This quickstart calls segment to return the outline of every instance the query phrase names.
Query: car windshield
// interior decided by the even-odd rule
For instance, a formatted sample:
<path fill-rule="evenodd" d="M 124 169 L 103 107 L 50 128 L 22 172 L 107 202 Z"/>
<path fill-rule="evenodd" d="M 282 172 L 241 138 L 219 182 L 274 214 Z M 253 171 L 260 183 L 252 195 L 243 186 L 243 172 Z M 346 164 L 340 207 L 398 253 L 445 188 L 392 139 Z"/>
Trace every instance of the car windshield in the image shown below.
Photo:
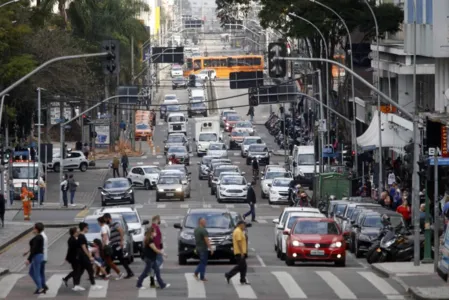
<path fill-rule="evenodd" d="M 210 144 L 209 149 L 210 150 L 226 150 L 226 148 L 224 144 Z"/>
<path fill-rule="evenodd" d="M 131 187 L 128 181 L 129 180 L 115 180 L 113 181 L 106 181 L 104 185 L 105 190 L 106 189 L 110 189 L 123 188 L 123 189 Z"/>
<path fill-rule="evenodd" d="M 168 100 L 177 100 L 177 96 L 175 95 L 166 95 L 164 99 L 165 101 Z"/>
<path fill-rule="evenodd" d="M 179 65 L 175 65 L 177 66 L 172 66 L 172 70 L 176 70 L 177 71 L 181 70 L 183 68 Z"/>
<path fill-rule="evenodd" d="M 100 233 L 100 229 L 101 229 L 98 223 L 97 219 L 91 219 L 83 221 L 88 224 L 89 233 Z"/>
<path fill-rule="evenodd" d="M 291 181 L 291 179 L 277 179 L 273 180 L 272 184 L 273 186 L 282 187 L 288 187 Z"/>
<path fill-rule="evenodd" d="M 278 171 L 276 172 L 270 172 L 265 175 L 265 179 L 283 178 L 289 178 L 291 177 L 289 173 L 284 171 Z"/>
<path fill-rule="evenodd" d="M 208 156 L 203 156 L 201 162 L 201 164 L 206 165 L 210 163 L 213 158 L 214 157 Z"/>
<path fill-rule="evenodd" d="M 259 138 L 254 138 L 248 139 L 250 138 L 246 139 L 245 138 L 244 143 L 245 145 L 249 145 L 258 143 L 262 143 L 262 140 Z"/>
<path fill-rule="evenodd" d="M 196 228 L 201 217 L 206 220 L 206 228 L 230 229 L 234 226 L 230 214 L 226 213 L 214 213 L 216 212 L 210 213 L 205 212 L 203 213 L 193 213 L 188 215 L 185 222 L 185 228 Z"/>
<path fill-rule="evenodd" d="M 38 177 L 38 167 L 33 165 L 29 166 L 31 167 L 25 166 L 13 166 L 12 171 L 13 180 L 14 179 L 37 179 Z"/>
<path fill-rule="evenodd" d="M 150 128 L 149 125 L 145 124 L 137 124 L 136 127 L 136 129 L 141 130 L 146 130 Z"/>
<path fill-rule="evenodd" d="M 161 177 L 158 182 L 158 184 L 180 184 L 181 180 L 179 177 Z"/>
<path fill-rule="evenodd" d="M 313 154 L 299 154 L 298 156 L 298 160 L 297 165 L 314 165 L 316 164 L 315 155 Z"/>
<path fill-rule="evenodd" d="M 239 115 L 228 115 L 227 118 L 228 121 L 237 121 L 241 119 Z"/>
<path fill-rule="evenodd" d="M 140 223 L 137 214 L 134 212 L 121 212 L 120 215 L 122 215 L 125 220 L 125 222 L 129 224 L 130 223 Z"/>
<path fill-rule="evenodd" d="M 362 227 L 377 228 L 382 228 L 381 219 L 380 215 L 376 215 L 374 216 L 367 216 L 364 220 L 362 226 Z"/>
<path fill-rule="evenodd" d="M 236 127 L 243 128 L 252 128 L 252 124 L 248 122 L 240 122 L 236 124 Z"/>
<path fill-rule="evenodd" d="M 209 71 L 207 70 L 203 70 L 199 73 L 202 74 L 206 74 L 207 75 Z"/>
<path fill-rule="evenodd" d="M 178 105 L 168 105 L 167 108 L 168 111 L 178 111 L 180 110 L 180 106 Z"/>
<path fill-rule="evenodd" d="M 294 234 L 304 234 L 327 235 L 336 235 L 340 234 L 339 230 L 337 226 L 334 222 L 311 221 L 299 221 L 296 225 L 294 229 Z"/>
<path fill-rule="evenodd" d="M 204 104 L 203 102 L 204 98 L 203 97 L 195 96 L 197 97 L 193 97 L 192 100 L 192 105 L 195 104 Z"/>
<path fill-rule="evenodd" d="M 217 141 L 217 134 L 215 133 L 203 133 L 199 135 L 199 140 L 200 142 L 204 142 Z"/>
<path fill-rule="evenodd" d="M 184 147 L 170 147 L 168 150 L 168 152 L 173 153 L 187 153 L 186 148 Z"/>
<path fill-rule="evenodd" d="M 362 211 L 360 210 L 355 210 L 351 216 L 350 219 L 351 221 L 355 221 L 360 213 Z"/>
<path fill-rule="evenodd" d="M 159 168 L 155 167 L 145 167 L 143 168 L 145 172 L 145 173 L 149 174 L 156 173 L 160 173 L 160 172 Z"/>
<path fill-rule="evenodd" d="M 236 114 L 236 112 L 234 111 L 227 111 L 223 113 L 223 117 L 226 117 L 231 114 Z"/>
<path fill-rule="evenodd" d="M 168 143 L 183 143 L 184 139 L 183 136 L 173 135 L 171 136 L 169 136 L 167 140 Z"/>
<path fill-rule="evenodd" d="M 348 207 L 346 214 L 346 216 L 350 218 L 351 217 L 353 212 L 354 212 L 355 208 L 356 207 Z"/>
<path fill-rule="evenodd" d="M 170 116 L 168 120 L 168 122 L 183 122 L 185 121 L 185 117 L 183 116 Z"/>
<path fill-rule="evenodd" d="M 235 131 L 234 131 L 230 134 L 234 137 L 240 137 L 249 136 L 249 132 Z"/>
<path fill-rule="evenodd" d="M 185 79 L 182 77 L 175 77 L 173 80 L 173 81 L 180 82 L 184 81 Z"/>
<path fill-rule="evenodd" d="M 246 181 L 244 177 L 225 177 L 227 176 L 223 177 L 220 184 L 223 185 L 246 185 Z"/>
<path fill-rule="evenodd" d="M 248 151 L 251 152 L 268 152 L 268 150 L 266 146 L 262 145 L 252 145 L 250 146 Z"/>
<path fill-rule="evenodd" d="M 347 204 L 340 204 L 336 205 L 335 211 L 335 215 L 343 215 L 344 212 L 347 206 Z"/>
<path fill-rule="evenodd" d="M 224 168 L 216 169 L 214 172 L 214 176 L 218 177 L 221 173 L 226 172 L 239 172 L 238 167 L 233 167 L 229 168 Z"/>

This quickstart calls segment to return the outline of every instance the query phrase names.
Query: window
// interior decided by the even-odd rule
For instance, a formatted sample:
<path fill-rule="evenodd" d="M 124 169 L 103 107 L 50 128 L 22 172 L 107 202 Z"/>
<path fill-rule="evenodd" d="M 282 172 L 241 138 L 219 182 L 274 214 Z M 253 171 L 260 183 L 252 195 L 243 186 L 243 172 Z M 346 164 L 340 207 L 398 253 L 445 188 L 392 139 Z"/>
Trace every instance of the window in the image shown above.
<path fill-rule="evenodd" d="M 149 125 L 145 124 L 137 124 L 136 127 L 137 130 L 145 130 L 149 129 Z"/>
<path fill-rule="evenodd" d="M 266 146 L 262 145 L 252 145 L 250 146 L 248 151 L 251 152 L 268 152 L 268 148 Z"/>
<path fill-rule="evenodd" d="M 185 118 L 182 116 L 171 116 L 170 118 L 169 116 L 168 122 L 185 122 Z"/>
<path fill-rule="evenodd" d="M 347 206 L 347 204 L 338 204 L 340 205 L 336 205 L 335 210 L 334 208 L 335 214 L 336 216 L 340 215 L 344 215 L 343 214 Z"/>
<path fill-rule="evenodd" d="M 289 179 L 275 179 L 272 184 L 274 186 L 284 187 L 288 187 L 290 183 L 291 180 Z"/>
<path fill-rule="evenodd" d="M 136 174 L 142 174 L 143 173 L 141 168 L 134 168 L 131 172 L 131 173 Z"/>
<path fill-rule="evenodd" d="M 246 185 L 246 182 L 245 178 L 241 177 L 228 177 L 224 176 L 221 182 L 221 185 Z"/>
<path fill-rule="evenodd" d="M 193 67 L 193 63 L 191 58 L 189 58 L 188 60 L 187 58 L 186 68 L 187 70 L 191 70 Z"/>
<path fill-rule="evenodd" d="M 379 215 L 375 216 L 367 216 L 364 220 L 362 226 L 363 227 L 377 228 L 381 228 L 382 224 L 381 223 L 381 219 Z"/>
<path fill-rule="evenodd" d="M 80 153 L 72 152 L 70 153 L 68 153 L 67 158 L 77 158 L 81 157 L 81 154 Z"/>
<path fill-rule="evenodd" d="M 296 225 L 294 229 L 294 234 L 307 234 L 330 235 L 337 235 L 341 233 L 335 223 L 331 222 L 327 222 L 307 221 L 301 221 L 296 224 Z"/>
<path fill-rule="evenodd" d="M 201 60 L 197 59 L 198 60 L 194 60 L 193 65 L 194 65 L 194 69 L 195 71 L 201 69 Z"/>
<path fill-rule="evenodd" d="M 107 189 L 124 188 L 126 188 L 130 187 L 128 180 L 116 180 L 114 181 L 106 181 L 104 185 L 104 188 Z"/>
<path fill-rule="evenodd" d="M 37 179 L 38 177 L 38 168 L 33 166 L 28 167 L 26 166 L 13 166 L 12 172 L 13 174 L 13 179 Z"/>
<path fill-rule="evenodd" d="M 206 68 L 210 67 L 212 62 L 211 59 L 204 59 L 203 62 L 203 67 Z"/>
<path fill-rule="evenodd" d="M 134 212 L 124 212 L 120 213 L 125 220 L 126 223 L 140 223 L 139 219 L 136 213 Z"/>
<path fill-rule="evenodd" d="M 161 177 L 159 180 L 158 184 L 180 184 L 180 178 L 176 177 Z"/>
<path fill-rule="evenodd" d="M 233 223 L 231 217 L 228 213 L 192 213 L 187 216 L 184 228 L 195 228 L 198 226 L 198 222 L 200 218 L 204 218 L 207 224 L 207 228 L 232 229 Z"/>
<path fill-rule="evenodd" d="M 289 173 L 287 172 L 270 172 L 266 174 L 265 179 L 271 179 L 284 177 L 282 178 L 289 178 L 291 177 Z"/>
<path fill-rule="evenodd" d="M 168 152 L 173 153 L 186 153 L 186 151 L 185 147 L 170 147 L 168 150 Z"/>
<path fill-rule="evenodd" d="M 174 135 L 170 136 L 169 135 L 167 142 L 170 143 L 182 143 L 184 140 L 182 136 Z"/>
<path fill-rule="evenodd" d="M 214 133 L 204 133 L 199 135 L 199 140 L 200 142 L 215 141 L 217 140 L 217 135 Z"/>
<path fill-rule="evenodd" d="M 146 167 L 144 168 L 145 172 L 145 173 L 149 174 L 156 173 L 160 173 L 160 169 L 156 167 Z"/>
<path fill-rule="evenodd" d="M 313 154 L 298 154 L 297 159 L 297 165 L 315 165 L 316 163 L 315 159 L 315 155 Z"/>

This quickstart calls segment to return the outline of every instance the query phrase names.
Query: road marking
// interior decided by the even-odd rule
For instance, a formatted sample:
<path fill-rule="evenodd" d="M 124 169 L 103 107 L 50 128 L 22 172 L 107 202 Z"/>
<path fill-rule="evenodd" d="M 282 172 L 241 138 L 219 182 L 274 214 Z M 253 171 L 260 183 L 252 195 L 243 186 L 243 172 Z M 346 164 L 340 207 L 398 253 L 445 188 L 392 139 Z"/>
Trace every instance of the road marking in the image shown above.
<path fill-rule="evenodd" d="M 108 286 L 109 281 L 105 280 L 106 281 L 101 281 L 101 283 L 102 289 L 97 290 L 93 290 L 91 285 L 89 291 L 88 298 L 106 298 L 107 294 Z"/>
<path fill-rule="evenodd" d="M 147 287 L 147 289 L 145 290 L 140 290 L 139 288 L 138 294 L 138 298 L 157 298 L 157 292 L 155 288 L 148 288 L 150 286 L 150 280 L 148 276 L 143 282 L 142 286 L 145 287 Z"/>
<path fill-rule="evenodd" d="M 157 155 L 157 159 L 160 159 L 164 157 L 161 155 Z"/>
<path fill-rule="evenodd" d="M 236 164 L 241 164 L 241 162 L 239 161 L 236 161 L 232 163 Z"/>
<path fill-rule="evenodd" d="M 137 162 L 137 165 L 143 165 L 143 162 Z"/>
<path fill-rule="evenodd" d="M 89 213 L 89 209 L 87 208 L 86 208 L 82 210 L 75 216 L 75 220 L 81 220 L 85 218 Z"/>
<path fill-rule="evenodd" d="M 212 208 L 212 205 L 210 204 L 203 204 L 203 208 Z"/>
<path fill-rule="evenodd" d="M 161 163 L 157 162 L 152 163 L 155 165 L 159 165 Z"/>
<path fill-rule="evenodd" d="M 256 259 L 257 258 L 259 262 L 262 267 L 266 267 L 266 265 L 260 255 L 256 255 Z"/>
<path fill-rule="evenodd" d="M 180 207 L 183 208 L 189 208 L 189 204 L 181 204 Z"/>
<path fill-rule="evenodd" d="M 165 124 L 164 123 L 164 122 L 158 122 L 157 126 L 158 125 L 160 126 Z"/>
<path fill-rule="evenodd" d="M 191 153 L 189 153 L 189 157 L 193 157 L 194 155 Z"/>
<path fill-rule="evenodd" d="M 354 295 L 348 287 L 338 278 L 332 273 L 329 271 L 316 271 L 317 274 L 330 286 L 337 296 L 341 299 L 357 299 L 356 295 Z"/>
<path fill-rule="evenodd" d="M 239 156 L 242 155 L 238 152 L 234 152 L 233 155 L 235 156 Z"/>
<path fill-rule="evenodd" d="M 392 287 L 386 280 L 378 276 L 372 272 L 356 272 L 359 274 L 372 284 L 375 288 L 379 290 L 382 294 L 386 296 L 387 299 L 395 300 L 399 299 L 398 296 L 401 296 L 399 292 Z M 400 299 L 404 299 L 403 295 Z"/>
<path fill-rule="evenodd" d="M 185 277 L 187 281 L 188 291 L 188 298 L 206 298 L 206 291 L 205 289 L 204 282 L 200 281 L 195 278 L 193 273 L 185 273 Z"/>
<path fill-rule="evenodd" d="M 248 299 L 257 299 L 257 296 L 254 291 L 250 285 L 243 285 L 238 281 L 240 280 L 239 276 L 234 276 L 231 280 L 234 287 L 239 297 L 239 298 Z"/>
<path fill-rule="evenodd" d="M 0 280 L 0 299 L 6 299 L 8 295 L 11 291 L 19 279 L 20 279 L 26 275 L 24 274 L 9 274 L 11 275 L 7 275 Z"/>
<path fill-rule="evenodd" d="M 142 209 L 144 207 L 143 204 L 137 204 L 133 206 L 135 207 L 134 208 L 138 209 Z"/>
<path fill-rule="evenodd" d="M 290 299 L 305 299 L 308 297 L 307 296 L 299 286 L 290 274 L 284 271 L 280 271 L 276 272 L 271 272 L 277 279 L 281 285 L 284 289 Z"/>
<path fill-rule="evenodd" d="M 226 204 L 225 207 L 228 208 L 233 208 L 236 207 L 232 204 Z"/>
<path fill-rule="evenodd" d="M 56 275 L 52 275 L 50 278 L 46 283 L 48 287 L 48 291 L 44 294 L 39 295 L 39 298 L 55 298 L 57 295 L 62 283 L 62 280 L 65 276 L 65 274 L 54 274 Z"/>
<path fill-rule="evenodd" d="M 280 208 L 280 206 L 278 205 L 271 205 L 271 208 Z"/>
<path fill-rule="evenodd" d="M 149 157 L 145 156 L 142 156 L 141 159 L 147 159 Z"/>
<path fill-rule="evenodd" d="M 159 204 L 158 203 L 157 208 L 166 208 L 166 204 Z"/>
<path fill-rule="evenodd" d="M 257 220 L 258 223 L 262 224 L 266 224 L 267 222 L 267 220 L 266 220 L 260 219 L 262 220 Z"/>

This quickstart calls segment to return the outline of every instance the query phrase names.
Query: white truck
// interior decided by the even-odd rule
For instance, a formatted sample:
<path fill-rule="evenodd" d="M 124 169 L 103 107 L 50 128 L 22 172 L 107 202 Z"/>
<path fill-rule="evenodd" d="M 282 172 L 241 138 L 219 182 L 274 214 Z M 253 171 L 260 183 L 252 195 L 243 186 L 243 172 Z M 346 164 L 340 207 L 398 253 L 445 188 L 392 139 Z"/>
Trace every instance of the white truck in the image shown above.
<path fill-rule="evenodd" d="M 196 143 L 196 148 L 197 156 L 201 156 L 206 154 L 209 148 L 210 143 L 213 143 L 222 141 L 222 134 L 220 129 L 220 125 L 219 120 L 217 115 L 216 117 L 198 118 L 195 119 L 195 138 L 192 140 Z"/>
<path fill-rule="evenodd" d="M 301 146 L 295 145 L 292 152 L 292 156 L 290 156 L 290 169 L 295 177 L 299 176 L 300 181 L 301 185 L 306 186 L 312 187 L 313 183 L 313 178 L 315 173 L 319 173 L 319 168 L 316 160 L 315 153 L 315 146 Z"/>
<path fill-rule="evenodd" d="M 39 170 L 37 162 L 29 161 L 21 160 L 23 161 L 13 161 L 12 166 L 11 174 L 14 187 L 14 200 L 20 199 L 22 184 L 26 184 L 29 190 L 33 191 L 35 195 L 35 199 L 37 199 L 38 187 L 37 182 L 38 184 L 38 178 L 39 174 L 43 174 L 43 170 L 42 165 L 39 172 Z M 5 181 L 7 178 L 5 175 Z M 41 176 L 39 180 L 42 180 Z M 8 171 L 5 172 L 8 174 Z"/>

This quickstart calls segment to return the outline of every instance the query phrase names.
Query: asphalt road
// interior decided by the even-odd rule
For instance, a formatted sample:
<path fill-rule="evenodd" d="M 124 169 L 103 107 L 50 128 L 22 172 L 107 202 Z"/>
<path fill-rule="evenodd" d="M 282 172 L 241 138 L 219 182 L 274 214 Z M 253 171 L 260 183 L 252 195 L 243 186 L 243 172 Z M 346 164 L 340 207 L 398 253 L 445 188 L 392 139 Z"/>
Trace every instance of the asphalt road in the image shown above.
<path fill-rule="evenodd" d="M 173 224 L 181 221 L 188 208 L 213 207 L 227 208 L 244 214 L 248 209 L 248 205 L 239 203 L 218 204 L 214 196 L 211 196 L 206 182 L 198 179 L 198 157 L 191 157 L 192 187 L 191 198 L 181 202 L 175 201 L 155 202 L 155 191 L 137 190 L 135 194 L 136 204 L 142 219 L 149 219 L 156 214 L 161 215 L 165 250 L 168 256 L 163 266 L 162 273 L 165 281 L 173 285 L 166 290 L 151 290 L 140 291 L 135 288 L 135 279 L 118 281 L 112 280 L 99 282 L 104 288 L 98 291 L 75 292 L 61 285 L 61 279 L 70 269 L 64 259 L 67 248 L 68 234 L 63 235 L 51 244 L 47 266 L 47 275 L 50 291 L 44 297 L 62 299 L 69 297 L 75 299 L 108 298 L 112 300 L 141 298 L 178 299 L 247 299 L 386 299 L 396 300 L 404 299 L 405 291 L 397 283 L 380 278 L 363 263 L 363 259 L 357 259 L 348 252 L 347 257 L 347 267 L 337 268 L 330 264 L 301 264 L 294 267 L 288 267 L 276 257 L 273 247 L 273 219 L 278 217 L 284 207 L 267 204 L 267 199 L 258 199 L 256 212 L 258 221 L 249 230 L 248 280 L 252 282 L 250 286 L 241 286 L 237 281 L 227 284 L 223 275 L 232 267 L 228 262 L 210 262 L 208 266 L 208 282 L 204 284 L 193 280 L 192 273 L 195 267 L 195 262 L 185 266 L 179 266 L 177 262 L 177 240 L 178 230 L 173 228 Z M 35 299 L 32 294 L 35 288 L 24 267 L 16 272 L 0 278 L 0 299 Z M 138 165 L 165 165 L 165 159 L 160 155 L 153 155 L 146 149 L 148 154 L 140 158 L 133 159 L 132 163 Z M 66 220 L 79 220 L 101 207 L 98 195 L 91 207 L 83 211 L 64 214 Z M 154 139 L 156 145 L 162 149 L 167 132 L 166 124 L 159 120 Z M 251 176 L 251 171 L 237 151 L 230 151 L 228 156 L 246 172 L 248 180 Z M 231 90 L 225 86 L 225 82 L 219 82 L 217 96 L 226 97 L 242 94 L 241 90 Z M 226 106 L 236 106 L 248 102 L 247 95 L 226 100 Z M 257 133 L 271 146 L 272 139 L 263 126 L 256 126 Z M 269 107 L 257 107 L 256 112 L 258 121 L 262 121 L 269 113 Z M 188 98 L 185 90 L 166 90 L 165 93 L 176 93 L 183 104 Z M 139 275 L 143 268 L 143 264 L 139 257 L 131 266 L 135 274 Z M 284 157 L 272 157 L 272 163 L 283 163 Z M 247 108 L 236 108 L 241 115 L 246 115 Z M 192 137 L 194 128 L 190 125 L 188 135 Z M 84 278 L 81 285 L 88 287 L 88 281 Z M 256 195 L 260 195 L 260 187 L 256 186 Z M 219 46 L 209 45 L 208 50 L 212 49 Z M 97 185 L 101 183 L 99 178 L 94 185 Z M 47 219 L 50 215 L 41 217 Z"/>

